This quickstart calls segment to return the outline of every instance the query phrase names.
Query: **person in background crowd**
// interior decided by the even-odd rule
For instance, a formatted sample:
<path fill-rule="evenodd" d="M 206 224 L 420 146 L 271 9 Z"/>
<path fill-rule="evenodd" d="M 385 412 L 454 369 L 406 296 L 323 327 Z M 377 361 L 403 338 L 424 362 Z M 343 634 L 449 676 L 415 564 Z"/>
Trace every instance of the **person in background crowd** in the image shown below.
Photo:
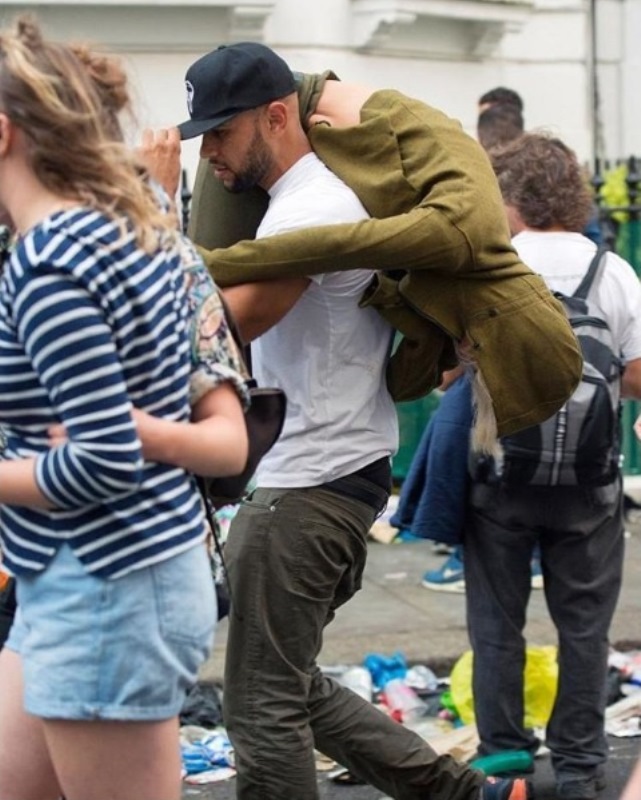
<path fill-rule="evenodd" d="M 495 104 L 485 109 L 479 114 L 477 122 L 477 139 L 486 151 L 514 140 L 524 133 L 524 124 L 521 111 L 512 105 Z"/>
<path fill-rule="evenodd" d="M 559 687 L 546 734 L 559 800 L 593 800 L 603 785 L 607 746 L 604 729 L 609 628 L 621 585 L 624 539 L 618 443 L 618 395 L 641 399 L 641 286 L 631 266 L 613 253 L 604 253 L 588 296 L 601 316 L 593 329 L 611 341 L 592 339 L 585 346 L 587 378 L 566 410 L 557 415 L 549 453 L 544 447 L 548 435 L 541 427 L 503 438 L 503 460 L 481 469 L 473 476 L 464 538 L 468 629 L 473 651 L 473 692 L 481 756 L 515 749 L 536 752 L 539 742 L 532 731 L 524 729 L 523 689 L 525 654 L 523 631 L 530 592 L 530 564 L 534 547 L 540 546 L 546 601 L 559 636 Z M 541 274 L 552 290 L 573 296 L 594 260 L 596 245 L 581 234 L 591 210 L 591 194 L 574 153 L 557 138 L 529 133 L 491 154 L 519 256 Z M 607 445 L 601 462 L 600 452 L 577 417 L 586 387 L 605 387 L 604 403 L 591 406 L 587 424 L 598 425 L 596 442 Z"/>
<path fill-rule="evenodd" d="M 483 94 L 479 100 L 479 114 L 477 124 L 477 137 L 482 147 L 488 152 L 496 147 L 508 144 L 524 134 L 523 101 L 518 93 L 505 87 L 498 87 Z M 428 570 L 424 574 L 421 582 L 424 587 L 432 590 L 461 593 L 465 591 L 464 546 L 459 542 L 453 549 L 440 567 Z M 534 550 L 532 561 L 531 587 L 540 590 L 543 581 L 538 550 Z M 465 472 L 461 476 L 467 491 L 468 479 L 468 466 L 467 460 L 460 467 Z M 461 521 L 460 540 L 463 535 L 462 527 L 465 503 L 457 513 Z"/>
<path fill-rule="evenodd" d="M 16 578 L 18 613 L 0 660 L 0 796 L 5 800 L 51 800 L 63 793 L 68 800 L 180 800 L 180 767 L 176 719 L 183 698 L 209 648 L 216 614 L 199 493 L 186 470 L 144 459 L 131 405 L 158 417 L 159 430 L 187 427 L 190 363 L 189 311 L 184 270 L 191 246 L 175 232 L 175 219 L 158 206 L 158 195 L 141 177 L 140 163 L 105 130 L 102 97 L 73 49 L 44 40 L 35 21 L 24 17 L 0 35 L 0 203 L 17 229 L 17 242 L 0 278 L 0 358 L 12 367 L 1 373 L 0 422 L 7 438 L 0 468 L 1 537 L 4 565 Z M 234 389 L 223 384 L 203 397 L 202 411 L 218 431 L 218 465 L 224 473 L 241 469 L 247 445 L 241 406 Z M 66 440 L 51 449 L 47 430 L 62 421 Z"/>
<path fill-rule="evenodd" d="M 628 781 L 619 800 L 638 800 L 641 796 L 641 759 L 639 759 Z M 641 413 L 637 418 L 634 424 L 634 429 L 637 439 L 641 440 Z"/>
<path fill-rule="evenodd" d="M 410 468 L 403 482 L 397 509 L 390 519 L 390 525 L 399 529 L 399 538 L 412 540 L 419 538 L 452 545 L 460 543 L 462 532 L 462 512 L 467 491 L 467 469 L 472 412 L 471 388 L 462 366 L 444 374 L 438 405 L 430 417 L 411 462 Z"/>
<path fill-rule="evenodd" d="M 522 114 L 524 108 L 524 104 L 521 95 L 514 90 L 507 87 L 498 86 L 482 94 L 478 101 L 478 110 L 479 114 L 490 108 L 497 106 L 510 106 Z"/>
<path fill-rule="evenodd" d="M 520 136 L 524 131 L 524 104 L 521 96 L 515 90 L 500 86 L 486 92 L 478 100 L 477 138 L 486 151 L 498 146 L 507 144 Z M 583 231 L 584 235 L 598 245 L 604 240 L 597 205 L 593 203 L 592 212 Z"/>
<path fill-rule="evenodd" d="M 442 552 L 440 548 L 447 547 L 450 557 L 445 561 L 449 569 L 439 576 L 438 587 L 446 591 L 464 592 L 463 568 L 459 563 L 468 485 L 468 465 L 472 417 L 473 413 L 470 382 L 463 369 L 459 368 L 444 375 L 443 392 L 437 408 L 430 418 L 414 455 L 407 475 L 402 485 L 397 509 L 390 519 L 390 525 L 400 529 L 399 536 L 406 532 L 414 539 L 418 537 L 433 540 L 435 552 Z M 431 569 L 423 576 L 423 584 L 430 588 L 429 580 L 433 577 Z"/>
<path fill-rule="evenodd" d="M 505 144 L 519 137 L 524 131 L 524 120 L 523 116 L 524 106 L 522 98 L 516 91 L 506 87 L 500 86 L 483 93 L 478 101 L 477 139 L 486 151 L 496 146 Z"/>

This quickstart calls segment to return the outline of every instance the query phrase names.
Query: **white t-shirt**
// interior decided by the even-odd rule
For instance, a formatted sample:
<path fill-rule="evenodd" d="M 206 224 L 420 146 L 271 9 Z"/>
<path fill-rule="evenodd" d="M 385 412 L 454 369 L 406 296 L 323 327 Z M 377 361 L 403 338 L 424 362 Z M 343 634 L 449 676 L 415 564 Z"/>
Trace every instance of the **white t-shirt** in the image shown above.
<path fill-rule="evenodd" d="M 353 270 L 312 276 L 311 283 L 292 309 L 271 329 L 252 343 L 252 367 L 259 385 L 281 387 L 287 395 L 287 413 L 282 436 L 261 462 L 257 475 L 257 486 L 279 488 L 315 486 L 349 474 L 384 456 L 390 456 L 398 447 L 398 426 L 395 408 L 385 384 L 385 371 L 392 339 L 392 329 L 375 310 L 358 308 L 358 302 L 372 275 L 371 270 Z M 369 216 L 356 195 L 312 153 L 301 159 L 274 184 L 270 191 L 270 205 L 257 233 L 257 238 L 311 226 L 359 221 Z"/>
<path fill-rule="evenodd" d="M 512 242 L 523 262 L 542 277 L 550 289 L 568 295 L 575 292 L 584 276 L 597 249 L 595 243 L 579 233 L 559 232 L 525 231 L 513 237 Z M 641 284 L 632 267 L 615 253 L 608 252 L 604 266 L 591 295 L 608 321 L 615 341 L 619 344 L 621 357 L 624 363 L 641 357 Z"/>

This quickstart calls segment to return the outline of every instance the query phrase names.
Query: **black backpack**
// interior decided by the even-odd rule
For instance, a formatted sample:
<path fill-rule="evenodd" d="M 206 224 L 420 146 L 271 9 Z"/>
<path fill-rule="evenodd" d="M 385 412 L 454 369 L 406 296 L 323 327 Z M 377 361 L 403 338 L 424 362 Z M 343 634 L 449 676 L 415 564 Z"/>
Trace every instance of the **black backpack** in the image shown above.
<path fill-rule="evenodd" d="M 608 322 L 599 306 L 591 298 L 591 291 L 601 277 L 605 261 L 605 249 L 599 248 L 578 288 L 572 296 L 554 293 L 563 304 L 580 345 L 584 361 L 582 376 L 578 387 L 560 411 L 543 423 L 502 439 L 504 460 L 498 480 L 511 485 L 566 486 L 572 485 L 595 486 L 608 484 L 614 480 L 619 470 L 621 437 L 620 426 L 620 396 L 623 365 Z"/>

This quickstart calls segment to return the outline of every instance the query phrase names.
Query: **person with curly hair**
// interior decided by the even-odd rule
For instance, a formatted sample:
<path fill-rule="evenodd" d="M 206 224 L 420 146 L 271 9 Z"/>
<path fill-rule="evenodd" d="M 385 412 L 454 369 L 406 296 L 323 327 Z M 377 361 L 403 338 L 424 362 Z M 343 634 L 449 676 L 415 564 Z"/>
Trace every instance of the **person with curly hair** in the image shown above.
<path fill-rule="evenodd" d="M 571 412 L 555 417 L 554 443 L 544 451 L 540 428 L 503 438 L 503 464 L 480 468 L 474 476 L 468 501 L 464 539 L 468 630 L 473 651 L 473 693 L 481 756 L 517 749 L 535 753 L 540 741 L 524 724 L 524 673 L 526 645 L 523 635 L 530 592 L 530 563 L 535 546 L 539 545 L 546 601 L 559 636 L 559 687 L 546 735 L 560 800 L 593 800 L 604 785 L 604 768 L 608 751 L 604 728 L 609 629 L 621 586 L 624 542 L 623 497 L 614 404 L 608 394 L 606 405 L 591 406 L 607 441 L 606 469 L 595 475 L 596 456 L 576 434 Z M 591 212 L 591 195 L 575 154 L 559 139 L 539 134 L 527 134 L 491 154 L 517 252 L 545 281 L 552 291 L 571 297 L 583 281 L 595 257 L 596 245 L 581 233 Z M 632 267 L 613 252 L 603 253 L 588 297 L 599 311 L 599 329 L 610 328 L 609 365 L 601 382 L 615 385 L 614 395 L 641 399 L 641 287 Z M 557 480 L 552 469 L 567 452 L 574 469 L 559 471 Z M 600 354 L 607 342 L 591 339 Z M 595 366 L 585 377 L 597 381 Z M 583 383 L 577 392 L 587 392 Z"/>
<path fill-rule="evenodd" d="M 506 209 L 511 231 L 529 229 L 540 231 L 556 231 L 581 232 L 591 212 L 592 200 L 583 171 L 571 149 L 559 139 L 539 134 L 528 134 L 524 140 L 498 149 L 490 154 Z"/>

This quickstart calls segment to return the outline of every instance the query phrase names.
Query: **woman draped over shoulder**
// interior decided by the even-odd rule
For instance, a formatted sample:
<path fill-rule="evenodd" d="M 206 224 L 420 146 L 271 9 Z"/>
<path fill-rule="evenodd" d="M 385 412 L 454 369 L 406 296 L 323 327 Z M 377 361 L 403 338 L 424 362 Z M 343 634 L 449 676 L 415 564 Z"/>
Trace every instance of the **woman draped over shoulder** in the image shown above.
<path fill-rule="evenodd" d="M 472 449 L 498 455 L 497 438 L 540 423 L 558 410 L 577 386 L 582 364 L 578 344 L 561 306 L 542 281 L 518 257 L 511 243 L 498 187 L 485 151 L 454 120 L 434 107 L 394 90 L 371 88 L 337 80 L 333 73 L 300 76 L 298 94 L 302 121 L 315 154 L 356 193 L 370 217 L 353 223 L 313 227 L 254 240 L 254 232 L 267 203 L 264 192 L 225 194 L 206 159 L 201 159 L 195 183 L 190 232 L 219 286 L 363 268 L 378 270 L 360 302 L 377 310 L 402 336 L 387 365 L 387 386 L 395 402 L 423 396 L 440 384 L 442 373 L 464 361 L 471 370 L 475 416 L 472 431 Z"/>
<path fill-rule="evenodd" d="M 44 40 L 35 22 L 23 17 L 12 30 L 0 31 L 0 204 L 15 228 L 17 240 L 0 278 L 0 418 L 7 440 L 0 468 L 0 536 L 4 566 L 16 579 L 18 612 L 0 659 L 0 796 L 5 800 L 107 800 L 180 800 L 180 776 L 177 713 L 210 647 L 216 614 L 200 498 L 190 468 L 209 474 L 235 474 L 243 468 L 247 452 L 237 354 L 230 350 L 214 287 L 200 274 L 199 261 L 143 171 L 137 156 L 123 144 L 112 114 L 126 103 L 125 82 L 120 85 L 122 103 L 104 104 L 105 96 L 116 97 L 106 58 L 101 84 L 88 53 Z M 64 425 L 65 436 L 51 448 L 48 432 L 53 425 Z"/>

